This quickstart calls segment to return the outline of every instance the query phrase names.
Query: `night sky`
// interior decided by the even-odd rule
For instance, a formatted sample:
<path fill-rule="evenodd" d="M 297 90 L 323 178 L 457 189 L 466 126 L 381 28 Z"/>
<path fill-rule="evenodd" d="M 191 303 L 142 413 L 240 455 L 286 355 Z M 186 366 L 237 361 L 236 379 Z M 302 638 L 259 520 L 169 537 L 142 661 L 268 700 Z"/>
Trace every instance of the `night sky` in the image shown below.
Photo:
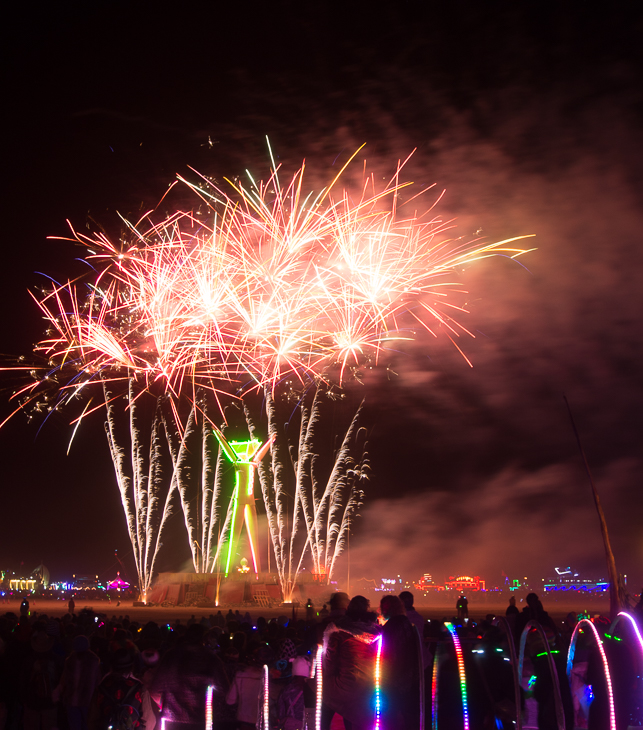
<path fill-rule="evenodd" d="M 475 367 L 470 368 L 448 340 L 422 337 L 349 391 L 346 409 L 365 397 L 372 476 L 361 516 L 350 542 L 351 573 L 377 577 L 387 573 L 479 574 L 493 584 L 505 574 L 541 578 L 568 564 L 597 578 L 607 575 L 598 521 L 562 395 L 569 399 L 606 514 L 618 568 L 637 592 L 643 580 L 643 381 L 640 374 L 643 350 L 643 100 L 643 12 L 632 3 L 611 2 L 595 13 L 588 3 L 499 2 L 485 5 L 474 2 L 365 4 L 295 3 L 240 4 L 237 10 L 217 4 L 180 3 L 172 10 L 145 3 L 107 2 L 51 4 L 12 10 L 4 31 L 2 283 L 2 354 L 28 353 L 43 333 L 43 322 L 27 290 L 79 273 L 81 249 L 46 237 L 67 235 L 67 218 L 82 232 L 89 220 L 118 236 L 117 211 L 132 219 L 156 204 L 172 181 L 191 166 L 220 180 L 251 170 L 257 179 L 268 174 L 267 134 L 286 170 L 294 171 L 306 157 L 310 184 L 320 188 L 356 148 L 367 143 L 356 164 L 384 177 L 415 148 L 404 175 L 423 187 L 435 182 L 441 218 L 456 222 L 455 236 L 493 240 L 531 233 L 536 250 L 517 262 L 489 259 L 463 271 L 468 314 L 461 320 L 475 336 L 458 342 Z M 1 429 L 0 567 L 32 569 L 43 560 L 54 576 L 113 572 L 115 547 L 126 562 L 130 549 L 100 415 L 83 426 L 66 457 L 71 428 L 63 413 L 41 426 L 19 414 Z M 179 569 L 188 556 L 178 521 L 162 557 L 161 569 Z M 0 413 L 8 415 L 10 386 L 6 378 Z"/>

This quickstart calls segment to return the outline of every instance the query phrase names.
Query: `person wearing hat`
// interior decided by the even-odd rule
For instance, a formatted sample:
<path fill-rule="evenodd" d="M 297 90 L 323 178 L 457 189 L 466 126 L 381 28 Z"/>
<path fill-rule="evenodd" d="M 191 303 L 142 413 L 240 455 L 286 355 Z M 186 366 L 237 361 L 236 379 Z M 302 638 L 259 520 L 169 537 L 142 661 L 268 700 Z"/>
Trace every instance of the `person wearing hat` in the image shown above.
<path fill-rule="evenodd" d="M 292 666 L 292 677 L 290 681 L 281 692 L 277 701 L 277 707 L 278 727 L 284 730 L 302 730 L 305 726 L 305 713 L 306 707 L 314 707 L 315 694 L 308 681 L 311 674 L 311 660 L 305 656 L 296 656 L 290 659 Z"/>
<path fill-rule="evenodd" d="M 88 730 L 153 730 L 156 722 L 149 693 L 141 682 L 133 675 L 134 660 L 132 652 L 127 647 L 120 647 L 111 656 L 111 670 L 97 686 L 90 705 L 88 723 Z"/>

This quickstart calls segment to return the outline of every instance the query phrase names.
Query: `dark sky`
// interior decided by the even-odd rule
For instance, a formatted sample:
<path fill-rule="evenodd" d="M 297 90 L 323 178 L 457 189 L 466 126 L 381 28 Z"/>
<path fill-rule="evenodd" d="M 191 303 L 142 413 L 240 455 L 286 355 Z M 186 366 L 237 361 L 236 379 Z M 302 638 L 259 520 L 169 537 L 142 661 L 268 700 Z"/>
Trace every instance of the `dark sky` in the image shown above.
<path fill-rule="evenodd" d="M 60 279 L 78 271 L 78 248 L 46 237 L 67 234 L 66 218 L 82 231 L 89 218 L 118 234 L 116 211 L 131 217 L 155 204 L 173 180 L 190 166 L 219 179 L 251 169 L 258 178 L 267 172 L 266 134 L 283 162 L 294 170 L 304 157 L 318 187 L 335 172 L 333 162 L 364 144 L 369 169 L 387 176 L 416 147 L 406 178 L 447 191 L 438 209 L 445 221 L 455 217 L 458 236 L 494 239 L 534 233 L 536 250 L 518 264 L 502 259 L 483 262 L 463 272 L 470 314 L 463 321 L 477 338 L 459 342 L 474 365 L 472 370 L 449 343 L 420 339 L 385 370 L 377 371 L 352 397 L 366 396 L 373 478 L 351 545 L 352 570 L 446 574 L 479 573 L 494 583 L 505 573 L 541 577 L 570 564 L 597 577 L 606 573 L 597 518 L 562 397 L 569 398 L 605 509 L 619 569 L 639 587 L 643 579 L 642 352 L 643 111 L 642 14 L 632 3 L 610 3 L 595 14 L 587 3 L 498 2 L 491 8 L 472 2 L 392 3 L 376 13 L 374 4 L 287 3 L 229 6 L 185 2 L 172 8 L 123 2 L 57 3 L 42 10 L 14 8 L 5 27 L 4 195 L 2 281 L 2 353 L 27 353 L 42 333 L 40 315 L 27 292 L 45 282 L 38 271 Z M 1 430 L 2 484 L 0 566 L 32 568 L 43 559 L 55 575 L 110 571 L 116 546 L 125 557 L 129 548 L 100 417 L 81 429 L 68 458 L 65 454 L 71 429 L 62 415 L 40 428 L 19 415 Z M 161 562 L 163 568 L 179 568 L 186 557 L 179 524 Z"/>

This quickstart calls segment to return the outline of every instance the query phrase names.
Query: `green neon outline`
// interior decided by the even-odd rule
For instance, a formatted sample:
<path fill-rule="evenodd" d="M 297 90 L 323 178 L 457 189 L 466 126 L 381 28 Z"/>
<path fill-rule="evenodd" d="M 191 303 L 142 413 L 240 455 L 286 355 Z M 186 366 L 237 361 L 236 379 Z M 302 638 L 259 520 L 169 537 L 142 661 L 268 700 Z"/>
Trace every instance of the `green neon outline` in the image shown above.
<path fill-rule="evenodd" d="M 239 474 L 238 470 L 235 470 L 235 481 L 236 479 L 235 489 L 233 495 L 233 500 L 234 504 L 230 530 L 228 556 L 225 575 L 228 577 L 230 566 L 233 541 L 234 528 L 238 504 L 239 478 Z"/>

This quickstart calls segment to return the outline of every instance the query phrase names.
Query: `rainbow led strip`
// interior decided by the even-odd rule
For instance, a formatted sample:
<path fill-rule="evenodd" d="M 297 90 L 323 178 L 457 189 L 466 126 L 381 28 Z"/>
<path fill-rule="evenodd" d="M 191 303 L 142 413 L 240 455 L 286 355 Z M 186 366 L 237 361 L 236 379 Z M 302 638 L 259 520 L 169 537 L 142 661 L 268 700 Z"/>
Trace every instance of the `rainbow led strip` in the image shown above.
<path fill-rule="evenodd" d="M 313 677 L 316 677 L 316 697 L 315 720 L 315 730 L 321 730 L 321 714 L 323 690 L 322 675 L 322 665 L 323 647 L 319 645 L 313 666 Z"/>
<path fill-rule="evenodd" d="M 449 622 L 445 622 L 446 627 L 450 633 L 453 641 L 457 659 L 463 710 L 463 722 L 464 730 L 469 730 L 469 719 L 467 695 L 466 677 L 464 665 L 464 658 L 459 638 L 453 625 Z"/>
<path fill-rule="evenodd" d="M 212 705 L 213 691 L 214 687 L 212 685 L 208 685 L 206 689 L 205 719 L 205 730 L 212 730 L 213 724 Z"/>
<path fill-rule="evenodd" d="M 610 730 L 616 730 L 616 723 L 614 701 L 613 690 L 610 671 L 602 640 L 594 624 L 589 619 L 581 619 L 577 624 L 573 632 L 570 644 L 567 661 L 567 676 L 569 680 L 571 674 L 576 645 L 581 625 L 585 624 L 590 627 L 601 655 L 603 663 L 608 692 L 610 725 Z"/>
<path fill-rule="evenodd" d="M 263 730 L 268 730 L 270 726 L 269 723 L 269 669 L 267 665 L 264 665 L 264 676 L 263 709 Z"/>
<path fill-rule="evenodd" d="M 381 656 L 383 640 L 380 634 L 375 641 L 378 643 L 375 664 L 375 719 L 374 730 L 380 730 L 381 716 Z"/>
<path fill-rule="evenodd" d="M 432 725 L 432 730 L 438 730 L 437 722 L 438 706 L 437 704 L 438 700 L 438 651 L 436 646 L 436 650 L 433 661 L 432 676 L 431 699 Z"/>

